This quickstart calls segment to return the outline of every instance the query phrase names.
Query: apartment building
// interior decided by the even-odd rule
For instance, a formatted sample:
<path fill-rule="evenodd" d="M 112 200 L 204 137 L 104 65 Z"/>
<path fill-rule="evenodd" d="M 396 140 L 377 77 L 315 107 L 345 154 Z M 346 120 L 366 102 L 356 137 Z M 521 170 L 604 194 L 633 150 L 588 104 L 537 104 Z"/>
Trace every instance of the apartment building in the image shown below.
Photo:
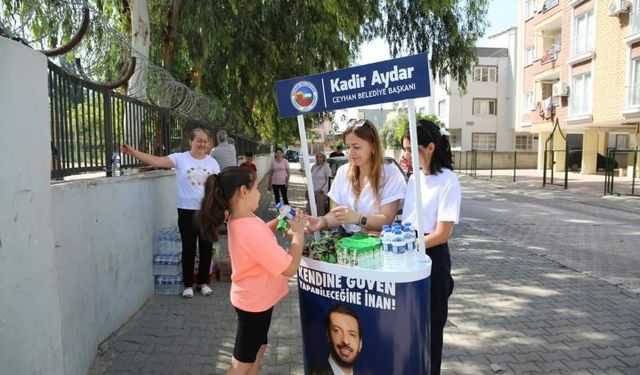
<path fill-rule="evenodd" d="M 513 151 L 515 147 L 514 128 L 514 103 L 516 50 L 516 28 L 512 28 L 488 38 L 495 47 L 476 47 L 477 63 L 467 75 L 467 93 L 462 93 L 457 82 L 448 77 L 445 80 L 448 92 L 443 85 L 437 83 L 432 86 L 431 98 L 432 104 L 428 106 L 445 124 L 451 134 L 450 139 L 453 149 L 462 151 L 475 150 Z"/>
<path fill-rule="evenodd" d="M 517 64 L 516 85 L 516 141 L 538 138 L 538 168 L 542 168 L 545 150 L 582 150 L 579 162 L 565 163 L 564 152 L 555 152 L 557 170 L 564 170 L 565 166 L 585 174 L 597 173 L 598 166 L 598 154 L 605 156 L 609 148 L 626 149 L 635 148 L 638 143 L 638 122 L 640 118 L 640 0 L 519 0 L 518 26 L 519 30 L 517 49 L 523 57 Z M 617 162 L 625 169 L 630 159 L 624 154 Z M 556 121 L 562 133 L 553 130 Z"/>

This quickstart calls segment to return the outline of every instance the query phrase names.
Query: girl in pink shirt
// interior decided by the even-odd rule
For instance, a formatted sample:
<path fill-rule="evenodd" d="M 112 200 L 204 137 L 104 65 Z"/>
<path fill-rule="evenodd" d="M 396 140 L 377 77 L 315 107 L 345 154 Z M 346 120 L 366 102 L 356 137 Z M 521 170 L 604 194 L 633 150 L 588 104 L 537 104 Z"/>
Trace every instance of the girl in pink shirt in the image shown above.
<path fill-rule="evenodd" d="M 228 246 L 232 269 L 230 298 L 239 318 L 233 355 L 228 374 L 257 374 L 260 370 L 260 361 L 266 349 L 268 331 L 274 305 L 288 293 L 287 277 L 295 275 L 300 262 L 304 237 L 304 226 L 299 209 L 294 220 L 288 220 L 290 230 L 286 233 L 293 238 L 288 252 L 279 246 L 274 235 L 278 219 L 274 219 L 267 223 L 254 214 L 260 199 L 256 173 L 246 167 L 226 167 L 220 175 L 212 175 L 207 179 L 201 209 L 196 219 L 204 236 L 216 240 L 218 227 L 223 223 L 225 210 L 229 210 L 228 229 Z"/>

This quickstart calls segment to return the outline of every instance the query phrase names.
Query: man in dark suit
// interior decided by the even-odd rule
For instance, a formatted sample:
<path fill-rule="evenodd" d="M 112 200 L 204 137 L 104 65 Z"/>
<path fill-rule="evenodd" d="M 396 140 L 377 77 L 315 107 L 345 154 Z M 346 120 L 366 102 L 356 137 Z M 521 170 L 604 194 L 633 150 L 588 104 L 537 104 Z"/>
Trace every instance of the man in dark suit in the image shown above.
<path fill-rule="evenodd" d="M 329 312 L 327 316 L 327 336 L 330 347 L 330 355 L 327 361 L 310 367 L 310 371 L 311 375 L 354 375 L 353 367 L 362 349 L 362 340 L 359 320 L 356 314 L 347 306 L 343 304 L 336 304 Z"/>

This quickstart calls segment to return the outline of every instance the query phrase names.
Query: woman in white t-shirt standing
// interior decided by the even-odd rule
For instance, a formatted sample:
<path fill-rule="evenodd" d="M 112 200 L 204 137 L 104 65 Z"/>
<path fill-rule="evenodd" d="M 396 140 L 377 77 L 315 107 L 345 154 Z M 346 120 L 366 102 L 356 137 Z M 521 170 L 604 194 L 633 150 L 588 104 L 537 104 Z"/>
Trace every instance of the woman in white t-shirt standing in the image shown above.
<path fill-rule="evenodd" d="M 209 137 L 204 129 L 195 129 L 191 131 L 190 142 L 190 150 L 182 153 L 174 153 L 167 156 L 156 156 L 139 151 L 126 144 L 121 145 L 122 152 L 152 166 L 160 168 L 175 168 L 175 172 L 177 184 L 177 201 L 178 223 L 182 244 L 182 262 L 184 289 L 182 296 L 186 298 L 194 297 L 193 284 L 193 275 L 195 259 L 196 243 L 200 246 L 200 257 L 197 282 L 202 295 L 208 296 L 214 293 L 208 285 L 212 256 L 212 243 L 204 239 L 193 219 L 195 212 L 200 209 L 200 205 L 204 194 L 204 184 L 209 175 L 221 173 L 217 161 L 208 155 L 209 143 Z"/>
<path fill-rule="evenodd" d="M 338 169 L 328 195 L 331 200 L 337 204 L 328 214 L 318 217 L 308 217 L 308 230 L 312 232 L 331 227 L 342 225 L 347 232 L 355 233 L 361 231 L 379 233 L 383 225 L 392 223 L 397 213 L 401 200 L 405 195 L 406 183 L 402 174 L 398 169 L 384 162 L 382 145 L 376 128 L 369 120 L 361 120 L 348 127 L 344 134 L 344 140 L 348 150 L 349 162 Z"/>
<path fill-rule="evenodd" d="M 446 131 L 428 120 L 419 120 L 417 126 L 417 136 L 420 170 L 414 169 L 415 173 L 409 178 L 403 210 L 403 222 L 418 223 L 417 215 L 422 215 L 422 222 L 426 252 L 432 261 L 430 298 L 431 342 L 431 375 L 439 375 L 442 360 L 443 330 L 447 320 L 448 308 L 448 299 L 453 290 L 454 284 L 451 274 L 451 262 L 448 241 L 454 224 L 459 222 L 461 199 L 461 188 L 457 177 L 452 171 L 452 153 Z M 416 193 L 414 187 L 414 178 L 422 178 L 422 208 L 416 207 Z M 408 129 L 403 138 L 403 148 L 409 157 L 412 151 Z"/>

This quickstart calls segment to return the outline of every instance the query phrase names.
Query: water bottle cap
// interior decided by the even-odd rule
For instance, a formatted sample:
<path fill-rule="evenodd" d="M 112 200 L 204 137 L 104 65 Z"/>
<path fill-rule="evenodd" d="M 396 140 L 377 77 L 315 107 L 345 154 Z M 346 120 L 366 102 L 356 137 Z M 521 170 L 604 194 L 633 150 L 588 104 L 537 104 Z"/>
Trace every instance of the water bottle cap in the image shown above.
<path fill-rule="evenodd" d="M 382 229 L 386 232 L 390 232 L 393 230 L 389 227 L 387 227 Z"/>
<path fill-rule="evenodd" d="M 394 232 L 394 234 L 400 234 L 403 232 L 399 229 L 396 229 Z"/>
<path fill-rule="evenodd" d="M 412 223 L 411 225 L 411 222 L 406 222 L 405 221 L 404 226 L 409 227 L 411 227 Z"/>
<path fill-rule="evenodd" d="M 283 207 L 283 203 L 282 202 L 278 202 L 275 206 L 278 210 L 279 209 Z"/>

